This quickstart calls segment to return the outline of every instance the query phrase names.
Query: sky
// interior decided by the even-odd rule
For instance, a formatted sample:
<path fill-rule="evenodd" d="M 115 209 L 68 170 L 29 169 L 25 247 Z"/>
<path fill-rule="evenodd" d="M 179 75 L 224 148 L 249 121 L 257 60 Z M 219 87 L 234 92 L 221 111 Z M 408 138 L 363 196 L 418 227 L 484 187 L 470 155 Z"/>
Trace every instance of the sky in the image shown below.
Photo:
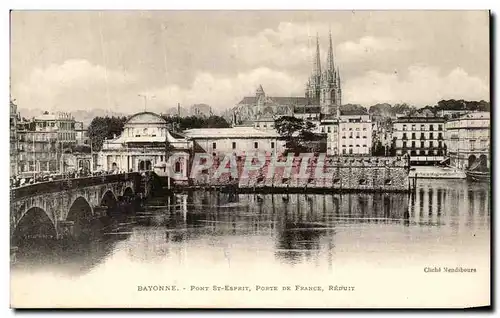
<path fill-rule="evenodd" d="M 196 103 L 205 103 L 220 111 L 234 106 L 245 96 L 253 96 L 260 83 L 268 96 L 304 96 L 305 84 L 311 72 L 316 36 L 320 39 L 322 65 L 326 63 L 329 31 L 332 35 L 336 65 L 340 68 L 344 102 L 368 106 L 378 103 L 407 103 L 418 107 L 435 104 L 442 99 L 489 100 L 489 17 L 487 11 L 13 11 L 11 15 L 11 94 L 21 109 L 63 110 L 68 111 L 99 109 L 128 113 L 146 110 L 161 112 L 180 103 L 184 108 Z"/>

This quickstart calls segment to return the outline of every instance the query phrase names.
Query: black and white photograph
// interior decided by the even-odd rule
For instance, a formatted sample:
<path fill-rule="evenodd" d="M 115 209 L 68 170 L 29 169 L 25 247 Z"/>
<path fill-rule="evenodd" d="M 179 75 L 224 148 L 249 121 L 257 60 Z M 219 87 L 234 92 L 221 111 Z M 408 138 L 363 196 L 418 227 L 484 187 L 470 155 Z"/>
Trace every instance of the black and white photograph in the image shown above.
<path fill-rule="evenodd" d="M 400 308 L 475 308 L 491 306 L 491 175 L 490 10 L 395 10 L 389 11 L 345 10 L 14 10 L 10 12 L 10 208 L 10 308 L 284 308 Z"/>

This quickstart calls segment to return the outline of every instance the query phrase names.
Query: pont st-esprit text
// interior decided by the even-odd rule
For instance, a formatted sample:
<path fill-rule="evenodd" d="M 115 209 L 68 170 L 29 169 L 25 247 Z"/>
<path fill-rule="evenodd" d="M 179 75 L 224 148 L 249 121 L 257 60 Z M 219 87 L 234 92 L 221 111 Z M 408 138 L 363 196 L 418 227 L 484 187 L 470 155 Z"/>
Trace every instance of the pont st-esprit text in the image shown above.
<path fill-rule="evenodd" d="M 329 285 L 326 289 L 322 286 L 307 286 L 303 285 L 281 286 L 274 286 L 256 285 L 252 287 L 248 286 L 219 285 L 205 286 L 201 286 L 191 285 L 189 289 L 191 291 L 228 291 L 232 292 L 237 291 L 255 291 L 259 292 L 280 291 L 306 291 L 310 292 L 315 291 L 324 292 L 325 290 L 330 291 L 354 291 L 354 286 L 349 286 Z"/>

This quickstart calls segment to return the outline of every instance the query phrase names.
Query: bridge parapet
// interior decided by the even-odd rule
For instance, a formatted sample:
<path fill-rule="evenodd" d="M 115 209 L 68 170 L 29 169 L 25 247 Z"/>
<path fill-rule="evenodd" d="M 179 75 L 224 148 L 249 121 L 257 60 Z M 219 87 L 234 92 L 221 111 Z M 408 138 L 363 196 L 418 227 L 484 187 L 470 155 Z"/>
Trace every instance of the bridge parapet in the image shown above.
<path fill-rule="evenodd" d="M 139 185 L 141 176 L 137 171 L 132 173 L 119 174 L 111 175 L 95 176 L 82 178 L 64 179 L 47 182 L 38 183 L 17 188 L 11 189 L 11 201 L 45 193 L 53 193 L 87 187 L 123 181 L 134 181 L 134 184 Z"/>

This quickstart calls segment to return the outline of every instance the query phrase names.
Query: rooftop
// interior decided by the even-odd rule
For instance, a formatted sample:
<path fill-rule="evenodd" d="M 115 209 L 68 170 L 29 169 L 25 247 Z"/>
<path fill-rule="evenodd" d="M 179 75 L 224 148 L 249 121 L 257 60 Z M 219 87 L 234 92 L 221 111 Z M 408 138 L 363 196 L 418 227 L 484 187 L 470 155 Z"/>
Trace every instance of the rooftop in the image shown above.
<path fill-rule="evenodd" d="M 279 105 L 307 105 L 308 103 L 308 99 L 304 97 L 279 97 L 267 96 L 267 100 L 269 101 L 269 100 Z M 255 96 L 246 96 L 238 103 L 241 104 L 256 104 L 257 102 L 257 97 Z"/>
<path fill-rule="evenodd" d="M 201 139 L 224 138 L 276 138 L 280 136 L 279 134 L 273 131 L 259 130 L 252 127 L 243 127 L 239 127 L 227 128 L 211 128 L 191 129 L 184 131 L 184 135 L 188 138 Z"/>

